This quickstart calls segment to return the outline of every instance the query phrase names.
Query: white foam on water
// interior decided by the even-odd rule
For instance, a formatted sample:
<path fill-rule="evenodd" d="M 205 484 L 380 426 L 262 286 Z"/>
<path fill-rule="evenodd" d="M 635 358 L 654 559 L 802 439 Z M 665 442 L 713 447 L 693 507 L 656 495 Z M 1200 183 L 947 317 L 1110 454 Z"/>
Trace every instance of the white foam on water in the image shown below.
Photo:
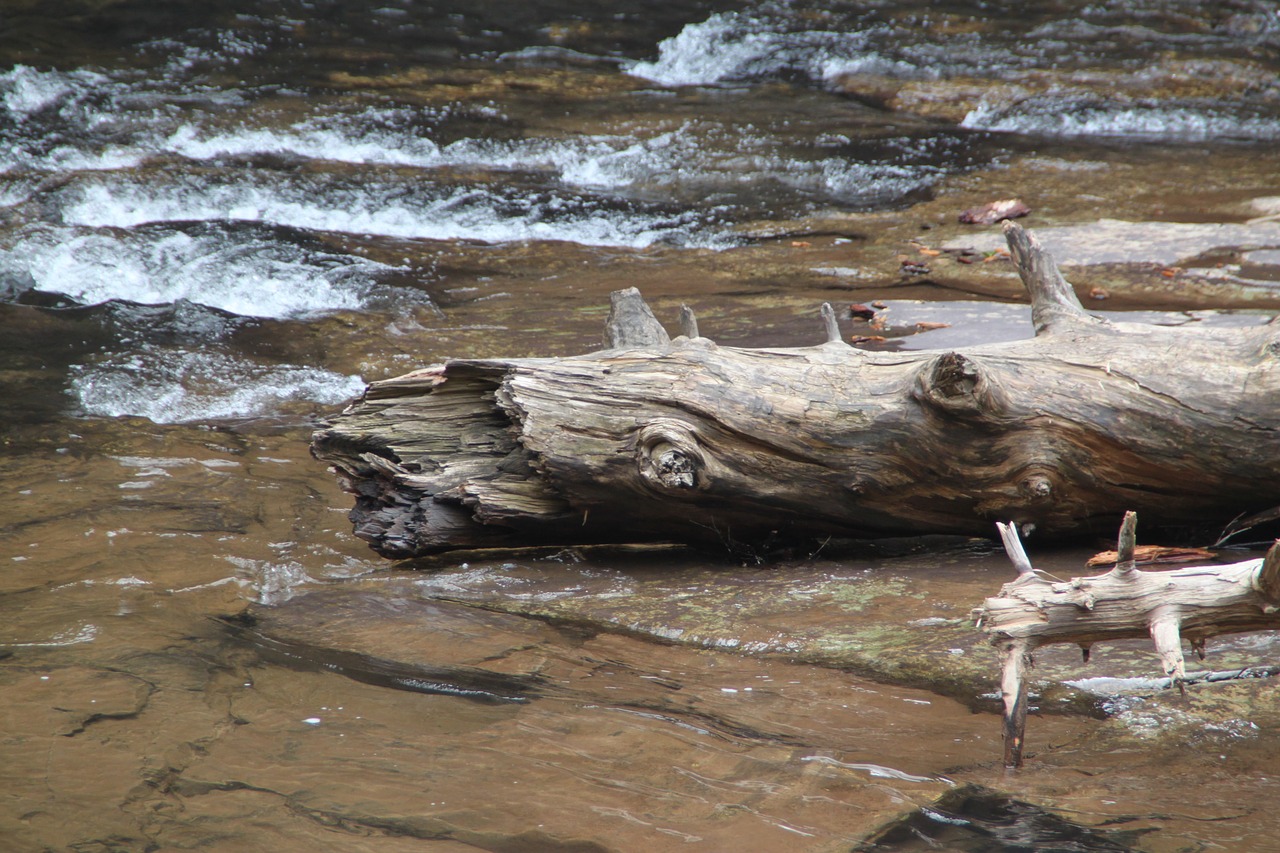
<path fill-rule="evenodd" d="M 19 116 L 28 116 L 66 102 L 93 89 L 102 87 L 110 81 L 106 76 L 87 70 L 78 70 L 69 72 L 55 71 L 43 71 L 20 64 L 9 71 L 0 73 L 0 104 L 10 113 Z"/>
<path fill-rule="evenodd" d="M 158 423 L 183 423 L 266 416 L 277 412 L 284 403 L 308 402 L 329 406 L 343 403 L 363 392 L 364 382 L 356 375 L 346 376 L 318 368 L 281 364 L 260 364 L 213 349 L 170 348 L 148 345 L 128 354 L 107 356 L 96 362 L 74 368 L 70 388 L 85 414 L 105 417 L 140 416 Z"/>
<path fill-rule="evenodd" d="M 777 34 L 758 31 L 761 27 L 752 17 L 733 12 L 714 14 L 703 22 L 685 26 L 680 33 L 660 43 L 658 60 L 636 62 L 626 69 L 629 74 L 667 86 L 711 85 L 727 80 L 741 79 L 751 73 L 760 73 L 762 69 L 779 70 L 783 63 L 766 61 L 778 48 Z"/>
<path fill-rule="evenodd" d="M 853 770 L 863 771 L 873 778 L 884 778 L 907 782 L 939 782 L 939 777 L 915 775 L 889 767 L 872 763 L 859 763 L 843 762 L 827 756 L 818 755 L 802 756 L 799 761 L 818 763 Z"/>
<path fill-rule="evenodd" d="M 807 192 L 844 198 L 912 189 L 925 179 L 920 171 L 907 167 L 871 165 L 840 158 L 800 160 L 776 154 L 777 138 L 749 127 L 726 127 L 712 123 L 686 122 L 675 128 L 642 138 L 630 136 L 597 136 L 567 140 L 524 140 L 517 142 L 460 141 L 442 149 L 442 156 L 457 164 L 482 167 L 552 171 L 561 183 L 592 190 L 651 193 L 656 189 L 668 190 L 677 195 L 682 188 L 702 197 L 711 192 L 736 193 L 745 185 L 771 182 Z"/>
<path fill-rule="evenodd" d="M 232 556 L 226 556 L 226 560 L 237 567 L 237 580 L 243 586 L 247 586 L 250 598 L 260 604 L 272 606 L 282 604 L 294 597 L 300 588 L 315 581 L 301 564 L 293 561 L 275 563 Z M 318 718 L 308 718 L 305 722 L 315 719 L 318 724 Z"/>
<path fill-rule="evenodd" d="M 422 168 L 463 167 L 491 170 L 546 172 L 564 184 L 596 188 L 620 188 L 666 170 L 670 164 L 660 154 L 673 134 L 661 132 L 656 138 L 644 139 L 619 135 L 580 136 L 561 139 L 530 138 L 517 140 L 461 139 L 442 146 L 414 131 L 369 130 L 349 122 L 336 123 L 327 117 L 299 123 L 287 129 L 248 128 L 210 132 L 193 125 L 184 126 L 164 141 L 166 150 L 197 160 L 262 153 L 271 153 L 365 165 L 396 165 Z M 368 124 L 379 124 L 380 113 L 373 111 L 364 114 Z"/>
<path fill-rule="evenodd" d="M 665 215 L 633 211 L 598 210 L 590 202 L 551 192 L 503 197 L 483 187 L 438 188 L 427 185 L 380 185 L 374 180 L 352 189 L 326 188 L 301 184 L 260 184 L 250 177 L 218 185 L 176 184 L 144 186 L 135 183 L 86 186 L 78 200 L 70 202 L 63 210 L 64 221 L 90 227 L 127 228 L 146 223 L 189 220 L 242 221 L 270 223 L 314 230 L 442 240 L 469 239 L 495 243 L 534 240 L 563 240 L 589 245 L 641 248 L 666 240 L 688 245 L 713 245 L 717 237 L 697 233 L 698 214 L 691 212 Z"/>
<path fill-rule="evenodd" d="M 39 182 L 32 179 L 25 180 L 10 180 L 0 185 L 0 207 L 10 207 L 26 201 L 39 186 Z"/>
<path fill-rule="evenodd" d="M 43 226 L 33 228 L 7 250 L 0 250 L 0 275 L 31 283 L 40 291 L 63 294 L 82 304 L 96 304 L 116 299 L 146 304 L 172 303 L 185 300 L 246 316 L 283 318 L 315 312 L 360 308 L 377 275 L 392 268 L 359 258 L 311 252 L 281 242 L 216 231 L 194 235 L 174 230 L 139 232 L 125 235 L 112 231 Z"/>
<path fill-rule="evenodd" d="M 145 146 L 111 141 L 121 126 L 115 99 L 130 93 L 129 86 L 96 72 L 83 69 L 71 71 L 43 71 L 24 65 L 0 73 L 0 108 L 19 130 L 0 149 L 0 172 L 23 170 L 52 171 L 112 169 L 135 166 L 147 157 Z M 57 133 L 39 132 L 33 135 L 23 134 L 22 129 L 37 119 L 42 122 L 48 120 L 64 130 Z M 80 143 L 56 143 L 51 140 L 84 135 L 86 140 Z M 162 116 L 149 113 L 153 122 Z M 103 138 L 94 141 L 95 134 Z"/>
<path fill-rule="evenodd" d="M 84 305 L 119 300 L 148 304 L 196 303 L 245 316 L 282 318 L 363 306 L 366 296 L 376 289 L 375 276 L 392 268 L 363 259 L 308 251 L 281 242 L 219 232 L 190 234 L 179 231 L 148 231 L 125 235 L 110 231 L 45 227 L 30 229 L 7 251 L 0 250 L 0 274 L 24 281 L 39 291 L 62 294 Z"/>
<path fill-rule="evenodd" d="M 877 75 L 908 79 L 935 78 L 950 74 L 972 74 L 976 67 L 988 74 L 1057 63 L 1058 58 L 1085 49 L 1094 39 L 1086 34 L 1054 46 L 1055 53 L 1039 57 L 1021 56 L 977 36 L 958 36 L 941 43 L 906 38 L 889 24 L 874 24 L 846 32 L 803 28 L 803 22 L 789 14 L 724 12 L 713 14 L 703 22 L 691 24 L 659 45 L 657 60 L 635 62 L 625 67 L 629 74 L 669 87 L 700 86 L 756 81 L 781 74 L 801 74 L 816 82 L 830 84 L 847 75 Z M 1266 116 L 1233 115 L 1215 104 L 1072 103 L 1057 97 L 1027 101 L 1012 109 L 982 106 L 967 115 L 961 126 L 976 129 L 1067 136 L 1126 136 L 1196 140 L 1219 139 L 1270 140 L 1280 138 L 1280 120 Z M 1169 35 L 1150 31 L 1144 40 L 1163 40 Z"/>
<path fill-rule="evenodd" d="M 749 128 L 728 128 L 687 123 L 678 128 L 644 140 L 627 140 L 627 144 L 608 150 L 581 151 L 556 163 L 563 180 L 580 186 L 620 190 L 634 188 L 668 187 L 674 189 L 683 186 L 733 193 L 745 186 L 777 183 L 806 193 L 846 200 L 900 195 L 932 182 L 935 171 L 907 166 L 861 163 L 845 158 L 797 159 L 776 154 L 777 138 L 756 132 Z"/>
<path fill-rule="evenodd" d="M 829 158 L 809 164 L 802 169 L 788 168 L 778 173 L 784 181 L 798 188 L 809 188 L 842 199 L 873 199 L 894 198 L 932 184 L 943 172 L 939 169 L 882 164 L 864 165 L 837 158 Z"/>
<path fill-rule="evenodd" d="M 647 137 L 616 134 L 510 140 L 464 138 L 442 146 L 408 131 L 371 131 L 336 125 L 327 120 L 302 123 L 281 131 L 260 128 L 208 134 L 193 126 L 183 127 L 165 143 L 171 151 L 195 159 L 211 159 L 219 156 L 273 153 L 367 165 L 388 164 L 423 168 L 460 167 L 491 170 L 549 173 L 547 177 L 562 184 L 593 189 L 619 190 L 660 181 L 676 173 L 696 174 L 715 153 L 703 151 L 698 139 L 700 129 L 688 124 Z M 376 125 L 379 114 L 371 111 L 365 118 Z"/>
<path fill-rule="evenodd" d="M 364 165 L 393 165 L 423 168 L 466 167 L 487 170 L 548 172 L 555 181 L 574 186 L 617 189 L 669 172 L 673 158 L 670 150 L 673 140 L 693 132 L 689 125 L 646 138 L 617 134 L 509 140 L 464 138 L 442 145 L 423 135 L 424 131 L 410 122 L 415 116 L 405 110 L 370 109 L 356 115 L 315 117 L 282 129 L 257 128 L 207 129 L 194 125 L 183 126 L 163 141 L 164 150 L 197 160 L 270 153 Z M 697 153 L 689 143 L 681 151 L 686 155 Z M 689 165 L 687 156 L 680 162 Z"/>
<path fill-rule="evenodd" d="M 73 628 L 67 629 L 51 636 L 48 640 L 33 642 L 10 642 L 5 645 L 16 647 L 62 647 L 92 642 L 97 636 L 99 632 L 98 626 L 86 623 L 81 623 Z"/>
<path fill-rule="evenodd" d="M 1054 136 L 1074 136 L 1131 137 L 1188 140 L 1233 139 L 1256 140 L 1280 139 L 1280 121 L 1260 117 L 1232 115 L 1221 111 L 1174 106 L 1126 107 L 1093 106 L 1081 107 L 1066 103 L 1030 101 L 1014 109 L 980 106 L 965 116 L 960 125 L 972 129 Z"/>
<path fill-rule="evenodd" d="M 197 160 L 262 153 L 287 154 L 303 158 L 361 164 L 376 164 L 433 167 L 447 163 L 437 143 L 411 132 L 397 132 L 359 127 L 356 117 L 319 116 L 280 130 L 264 128 L 240 128 L 229 130 L 207 130 L 192 124 L 185 124 L 160 143 L 164 150 Z M 373 120 L 381 117 L 377 111 L 368 111 L 361 116 Z M 390 118 L 403 111 L 396 111 L 383 114 Z"/>
<path fill-rule="evenodd" d="M 635 62 L 626 67 L 627 73 L 668 87 L 705 86 L 758 79 L 785 72 L 801 73 L 816 81 L 829 81 L 843 75 L 855 73 L 886 74 L 906 76 L 932 76 L 932 72 L 913 63 L 884 56 L 871 46 L 874 30 L 842 32 L 807 29 L 792 30 L 784 25 L 748 14 L 727 12 L 713 14 L 706 21 L 688 25 L 678 34 L 659 43 L 657 60 Z"/>
<path fill-rule="evenodd" d="M 59 145 L 43 151 L 34 149 L 30 146 L 17 143 L 0 153 L 0 173 L 18 171 L 64 172 L 83 171 L 103 171 L 130 168 L 141 164 L 150 155 L 143 149 L 126 146 L 108 146 L 99 150 L 85 150 L 69 145 Z"/>
<path fill-rule="evenodd" d="M 539 183 L 666 200 L 665 188 L 684 189 L 689 199 L 736 192 L 755 179 L 837 198 L 879 197 L 915 188 L 921 176 L 845 161 L 800 161 L 777 156 L 774 134 L 697 122 L 643 132 L 510 140 L 464 138 L 443 145 L 431 138 L 433 123 L 449 115 L 453 108 L 376 107 L 314 116 L 282 128 L 222 124 L 195 111 L 184 111 L 182 119 L 163 107 L 174 95 L 90 72 L 68 74 L 20 69 L 7 75 L 10 97 L 20 109 L 57 110 L 59 133 L 18 140 L 0 155 L 0 171 L 123 171 L 161 153 L 201 161 L 264 154 L 365 165 L 437 169 L 447 167 L 546 173 Z M 380 187 L 376 179 L 338 193 L 313 185 L 269 185 L 246 174 L 233 183 L 201 187 L 192 176 L 157 187 L 111 180 L 79 189 L 81 198 L 63 211 L 64 222 L 100 227 L 129 227 L 146 222 L 205 219 L 270 222 L 312 229 L 428 239 L 473 239 L 491 242 L 562 240 L 594 245 L 641 248 L 660 241 L 716 249 L 733 244 L 730 238 L 707 227 L 719 215 L 714 211 L 656 212 L 650 207 L 613 205 L 550 190 L 490 190 L 482 186 L 404 192 L 404 185 Z M 834 37 L 831 33 L 801 35 L 767 33 L 761 39 L 783 39 L 781 54 L 764 63 L 772 69 L 801 62 L 809 41 Z M 816 74 L 834 73 L 859 59 L 823 52 L 803 61 Z M 27 194 L 17 187 L 2 200 L 19 203 Z M 83 139 L 79 143 L 50 145 L 49 136 Z M 96 132 L 98 126 L 112 128 L 111 135 Z"/>

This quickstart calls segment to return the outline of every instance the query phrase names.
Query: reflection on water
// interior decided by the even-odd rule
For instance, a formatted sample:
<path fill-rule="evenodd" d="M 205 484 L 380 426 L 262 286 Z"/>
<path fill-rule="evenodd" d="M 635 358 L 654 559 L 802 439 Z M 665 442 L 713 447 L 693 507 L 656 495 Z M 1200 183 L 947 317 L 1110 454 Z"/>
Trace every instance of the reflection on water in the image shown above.
<path fill-rule="evenodd" d="M 1276 304 L 1270 225 L 1280 190 L 1275 4 L 1242 0 L 1220 8 L 1176 0 L 1121 4 L 696 2 L 628 4 L 185 2 L 107 6 L 69 2 L 7 11 L 0 44 L 0 362 L 0 838 L 12 849 L 409 850 L 850 850 L 863 843 L 995 850 L 1061 842 L 1063 849 L 1179 849 L 1215 844 L 1252 852 L 1274 847 L 1273 715 L 1262 694 L 1212 693 L 1213 726 L 1158 698 L 1129 699 L 1109 723 L 1061 714 L 1034 721 L 1037 761 L 1019 778 L 1000 776 L 988 654 L 966 614 L 1005 577 L 1004 559 L 984 545 L 891 558 L 884 551 L 745 569 L 723 557 L 674 552 L 483 555 L 396 574 L 350 535 L 347 498 L 306 451 L 316 421 L 375 380 L 448 357 L 557 355 L 596 348 L 611 289 L 639 285 L 664 321 L 689 302 L 706 333 L 725 345 L 805 345 L 823 340 L 817 305 L 882 302 L 873 348 L 951 348 L 1030 335 L 1014 276 L 957 210 L 1019 194 L 1068 252 L 1110 218 L 1132 233 L 1197 234 L 1196 250 L 1144 238 L 1147 255 L 1078 254 L 1093 309 L 1145 308 L 1141 322 L 1237 325 L 1266 319 L 1215 308 Z M 1137 645 L 1111 650 L 1094 670 L 1047 649 L 1039 670 L 1052 681 L 1151 676 L 1151 655 Z M 1222 643 L 1214 668 L 1267 664 L 1270 637 Z M 1095 704 L 1057 687 L 1038 698 L 1048 712 Z M 1070 575 L 1082 554 L 1055 557 Z"/>

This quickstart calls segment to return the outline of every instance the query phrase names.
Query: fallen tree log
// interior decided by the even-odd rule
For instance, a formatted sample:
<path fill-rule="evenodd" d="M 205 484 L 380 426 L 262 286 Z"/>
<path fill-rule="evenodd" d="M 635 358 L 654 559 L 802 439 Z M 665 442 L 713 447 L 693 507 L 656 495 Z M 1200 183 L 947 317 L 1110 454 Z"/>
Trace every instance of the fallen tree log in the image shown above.
<path fill-rule="evenodd" d="M 1033 569 L 1014 526 L 999 524 L 1006 551 L 1020 574 L 973 613 L 976 624 L 990 635 L 1002 658 L 1001 691 L 1004 709 L 1004 762 L 1007 767 L 1022 766 L 1028 703 L 1028 671 L 1033 663 L 1033 650 L 1046 645 L 1066 643 L 1080 645 L 1087 663 L 1093 643 L 1150 636 L 1172 686 L 1182 687 L 1187 678 L 1181 642 L 1186 639 L 1201 660 L 1205 660 L 1207 639 L 1217 635 L 1280 628 L 1280 540 L 1262 558 L 1226 565 L 1192 567 L 1173 571 L 1142 571 L 1135 568 L 1136 513 L 1126 513 L 1118 539 L 1116 565 L 1105 574 L 1062 581 Z"/>
<path fill-rule="evenodd" d="M 985 535 L 997 519 L 1055 535 L 1111 529 L 1124 509 L 1137 508 L 1155 525 L 1215 525 L 1280 504 L 1280 324 L 1231 329 L 1175 328 L 1108 322 L 1086 313 L 1046 252 L 1016 224 L 1006 223 L 1006 236 L 1031 301 L 1035 338 L 942 352 L 868 352 L 843 343 L 833 311 L 824 305 L 825 343 L 801 349 L 722 348 L 700 335 L 691 311 L 682 312 L 682 335 L 672 341 L 634 289 L 615 293 L 603 351 L 577 357 L 537 359 L 459 359 L 369 385 L 364 395 L 313 436 L 313 454 L 332 465 L 343 487 L 355 495 L 354 532 L 385 557 L 400 558 L 471 547 L 653 541 L 718 542 L 751 548 L 810 539 L 949 533 Z"/>

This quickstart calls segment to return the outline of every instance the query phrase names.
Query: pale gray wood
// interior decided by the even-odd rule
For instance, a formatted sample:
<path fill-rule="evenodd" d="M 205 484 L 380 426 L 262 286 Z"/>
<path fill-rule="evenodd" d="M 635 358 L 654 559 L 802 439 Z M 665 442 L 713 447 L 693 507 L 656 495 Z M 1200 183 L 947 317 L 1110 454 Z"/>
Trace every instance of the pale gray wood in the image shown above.
<path fill-rule="evenodd" d="M 1136 514 L 1127 512 L 1118 540 L 1119 561 L 1113 569 L 1103 574 L 1058 581 L 1025 566 L 1030 562 L 1005 543 L 1019 575 L 973 612 L 975 624 L 988 634 L 1002 657 L 1001 690 L 1004 704 L 1005 766 L 1014 767 L 1021 765 L 1026 722 L 1027 661 L 1038 647 L 1066 642 L 1087 649 L 1097 642 L 1150 637 L 1170 683 L 1182 689 L 1187 677 L 1181 642 L 1186 639 L 1203 660 L 1207 638 L 1223 634 L 1280 628 L 1280 540 L 1264 558 L 1225 565 L 1191 567 L 1173 571 L 1141 571 L 1134 566 Z"/>
<path fill-rule="evenodd" d="M 1010 245 L 1045 328 L 1035 338 L 940 352 L 872 352 L 828 343 L 797 349 L 738 349 L 690 335 L 671 342 L 635 289 L 615 293 L 605 351 L 570 358 L 457 360 L 370 385 L 364 397 L 313 437 L 315 456 L 332 464 L 356 499 L 356 532 L 382 553 L 397 557 L 491 544 L 687 541 L 748 546 L 813 538 L 950 533 L 988 535 L 995 520 L 1038 535 L 1084 535 L 1116 524 L 1126 509 L 1139 510 L 1149 526 L 1218 524 L 1280 504 L 1280 325 L 1223 329 L 1094 322 L 1064 295 L 1050 262 L 1018 228 L 1009 228 Z"/>
<path fill-rule="evenodd" d="M 686 304 L 682 304 L 679 316 L 679 323 L 681 330 L 681 334 L 689 338 L 696 338 L 700 336 L 699 333 L 697 319 L 694 310 Z"/>
<path fill-rule="evenodd" d="M 605 349 L 640 348 L 659 346 L 669 342 L 669 336 L 641 295 L 637 288 L 631 287 L 611 294 L 611 307 L 605 326 L 604 343 Z"/>
<path fill-rule="evenodd" d="M 820 309 L 820 315 L 822 319 L 827 343 L 841 343 L 843 339 L 840 332 L 838 322 L 833 308 L 830 303 L 823 303 Z"/>

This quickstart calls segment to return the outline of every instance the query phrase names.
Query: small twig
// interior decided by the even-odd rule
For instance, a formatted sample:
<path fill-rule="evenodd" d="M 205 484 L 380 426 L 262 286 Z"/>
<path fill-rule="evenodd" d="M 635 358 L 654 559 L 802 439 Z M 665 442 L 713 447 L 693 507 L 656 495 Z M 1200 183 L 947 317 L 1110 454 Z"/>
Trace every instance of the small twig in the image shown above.
<path fill-rule="evenodd" d="M 693 310 L 686 304 L 682 304 L 679 315 L 679 325 L 681 329 L 681 334 L 691 339 L 699 337 L 699 333 L 696 315 Z"/>
<path fill-rule="evenodd" d="M 1117 546 L 1117 558 L 1115 566 L 1112 570 L 1112 574 L 1121 579 L 1131 577 L 1136 570 L 1135 552 L 1136 548 L 1136 526 L 1137 518 L 1136 513 L 1129 511 L 1125 515 L 1118 537 Z"/>
<path fill-rule="evenodd" d="M 821 306 L 820 312 L 824 325 L 827 338 L 827 343 L 835 343 L 842 342 L 842 338 L 834 310 L 828 301 Z"/>
<path fill-rule="evenodd" d="M 1016 524 L 997 522 L 997 527 L 1001 537 L 1006 553 L 1021 576 L 1035 571 L 1026 553 L 1017 530 Z"/>

